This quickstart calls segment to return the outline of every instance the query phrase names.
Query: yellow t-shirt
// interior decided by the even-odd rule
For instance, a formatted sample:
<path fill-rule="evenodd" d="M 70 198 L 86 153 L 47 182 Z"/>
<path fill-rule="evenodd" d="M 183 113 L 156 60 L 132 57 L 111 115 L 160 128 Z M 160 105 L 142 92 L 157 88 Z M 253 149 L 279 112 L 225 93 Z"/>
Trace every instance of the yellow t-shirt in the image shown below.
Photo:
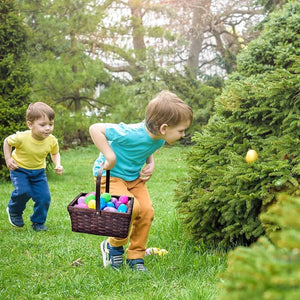
<path fill-rule="evenodd" d="M 17 162 L 18 166 L 22 168 L 35 170 L 45 168 L 46 166 L 46 156 L 50 153 L 55 155 L 59 152 L 59 148 L 57 140 L 53 135 L 50 135 L 42 141 L 34 139 L 31 135 L 31 130 L 26 130 L 28 131 L 18 132 L 8 137 L 7 141 L 10 146 L 15 148 L 12 154 L 12 158 Z"/>

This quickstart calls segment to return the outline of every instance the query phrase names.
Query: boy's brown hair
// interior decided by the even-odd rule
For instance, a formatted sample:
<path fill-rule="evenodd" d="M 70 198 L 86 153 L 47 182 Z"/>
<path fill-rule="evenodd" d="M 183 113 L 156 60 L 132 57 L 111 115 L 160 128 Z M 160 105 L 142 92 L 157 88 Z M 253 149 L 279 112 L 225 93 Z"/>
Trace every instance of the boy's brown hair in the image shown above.
<path fill-rule="evenodd" d="M 26 121 L 33 122 L 36 120 L 45 116 L 47 116 L 50 121 L 54 120 L 55 116 L 55 112 L 54 111 L 51 107 L 46 104 L 42 102 L 34 102 L 36 103 L 31 103 L 28 107 L 26 113 Z"/>
<path fill-rule="evenodd" d="M 193 113 L 191 107 L 187 104 L 175 94 L 168 91 L 162 91 L 152 100 L 149 103 L 146 109 L 145 125 L 150 132 L 154 134 L 158 134 L 160 129 L 161 125 L 166 124 L 169 126 L 174 126 L 178 124 L 183 121 L 188 121 L 192 124 L 193 117 Z"/>

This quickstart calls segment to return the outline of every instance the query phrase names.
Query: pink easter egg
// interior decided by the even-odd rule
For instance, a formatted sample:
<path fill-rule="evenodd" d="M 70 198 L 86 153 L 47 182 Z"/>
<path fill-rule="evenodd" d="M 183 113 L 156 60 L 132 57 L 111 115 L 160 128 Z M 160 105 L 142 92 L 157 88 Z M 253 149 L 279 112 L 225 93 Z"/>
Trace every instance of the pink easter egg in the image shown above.
<path fill-rule="evenodd" d="M 128 202 L 128 196 L 124 195 L 121 195 L 119 198 L 119 202 L 123 204 L 127 204 Z"/>
<path fill-rule="evenodd" d="M 80 203 L 76 205 L 78 206 L 76 207 L 84 208 L 88 208 L 88 205 L 84 203 Z"/>

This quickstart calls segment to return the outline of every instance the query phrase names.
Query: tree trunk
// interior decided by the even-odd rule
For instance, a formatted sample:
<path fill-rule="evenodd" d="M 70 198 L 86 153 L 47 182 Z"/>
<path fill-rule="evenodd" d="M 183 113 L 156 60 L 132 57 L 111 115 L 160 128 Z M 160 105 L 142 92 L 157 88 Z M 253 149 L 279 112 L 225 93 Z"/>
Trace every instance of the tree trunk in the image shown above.
<path fill-rule="evenodd" d="M 191 35 L 191 40 L 188 59 L 187 62 L 187 67 L 188 71 L 193 78 L 196 78 L 198 72 L 199 60 L 199 55 L 201 51 L 204 38 L 204 33 L 206 29 L 207 17 L 209 14 L 211 4 L 211 0 L 202 0 L 197 2 L 193 9 L 193 15 Z"/>

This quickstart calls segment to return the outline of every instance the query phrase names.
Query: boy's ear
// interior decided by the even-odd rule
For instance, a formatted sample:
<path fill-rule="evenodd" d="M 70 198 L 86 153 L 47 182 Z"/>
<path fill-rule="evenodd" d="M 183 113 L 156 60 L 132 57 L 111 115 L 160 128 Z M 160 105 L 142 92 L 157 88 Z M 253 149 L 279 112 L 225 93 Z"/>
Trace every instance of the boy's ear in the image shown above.
<path fill-rule="evenodd" d="M 167 124 L 162 124 L 160 127 L 160 132 L 163 136 L 164 134 L 165 136 L 166 130 L 168 126 Z"/>
<path fill-rule="evenodd" d="M 32 122 L 28 121 L 27 122 L 26 121 L 27 125 L 29 128 L 30 130 L 32 127 Z"/>

